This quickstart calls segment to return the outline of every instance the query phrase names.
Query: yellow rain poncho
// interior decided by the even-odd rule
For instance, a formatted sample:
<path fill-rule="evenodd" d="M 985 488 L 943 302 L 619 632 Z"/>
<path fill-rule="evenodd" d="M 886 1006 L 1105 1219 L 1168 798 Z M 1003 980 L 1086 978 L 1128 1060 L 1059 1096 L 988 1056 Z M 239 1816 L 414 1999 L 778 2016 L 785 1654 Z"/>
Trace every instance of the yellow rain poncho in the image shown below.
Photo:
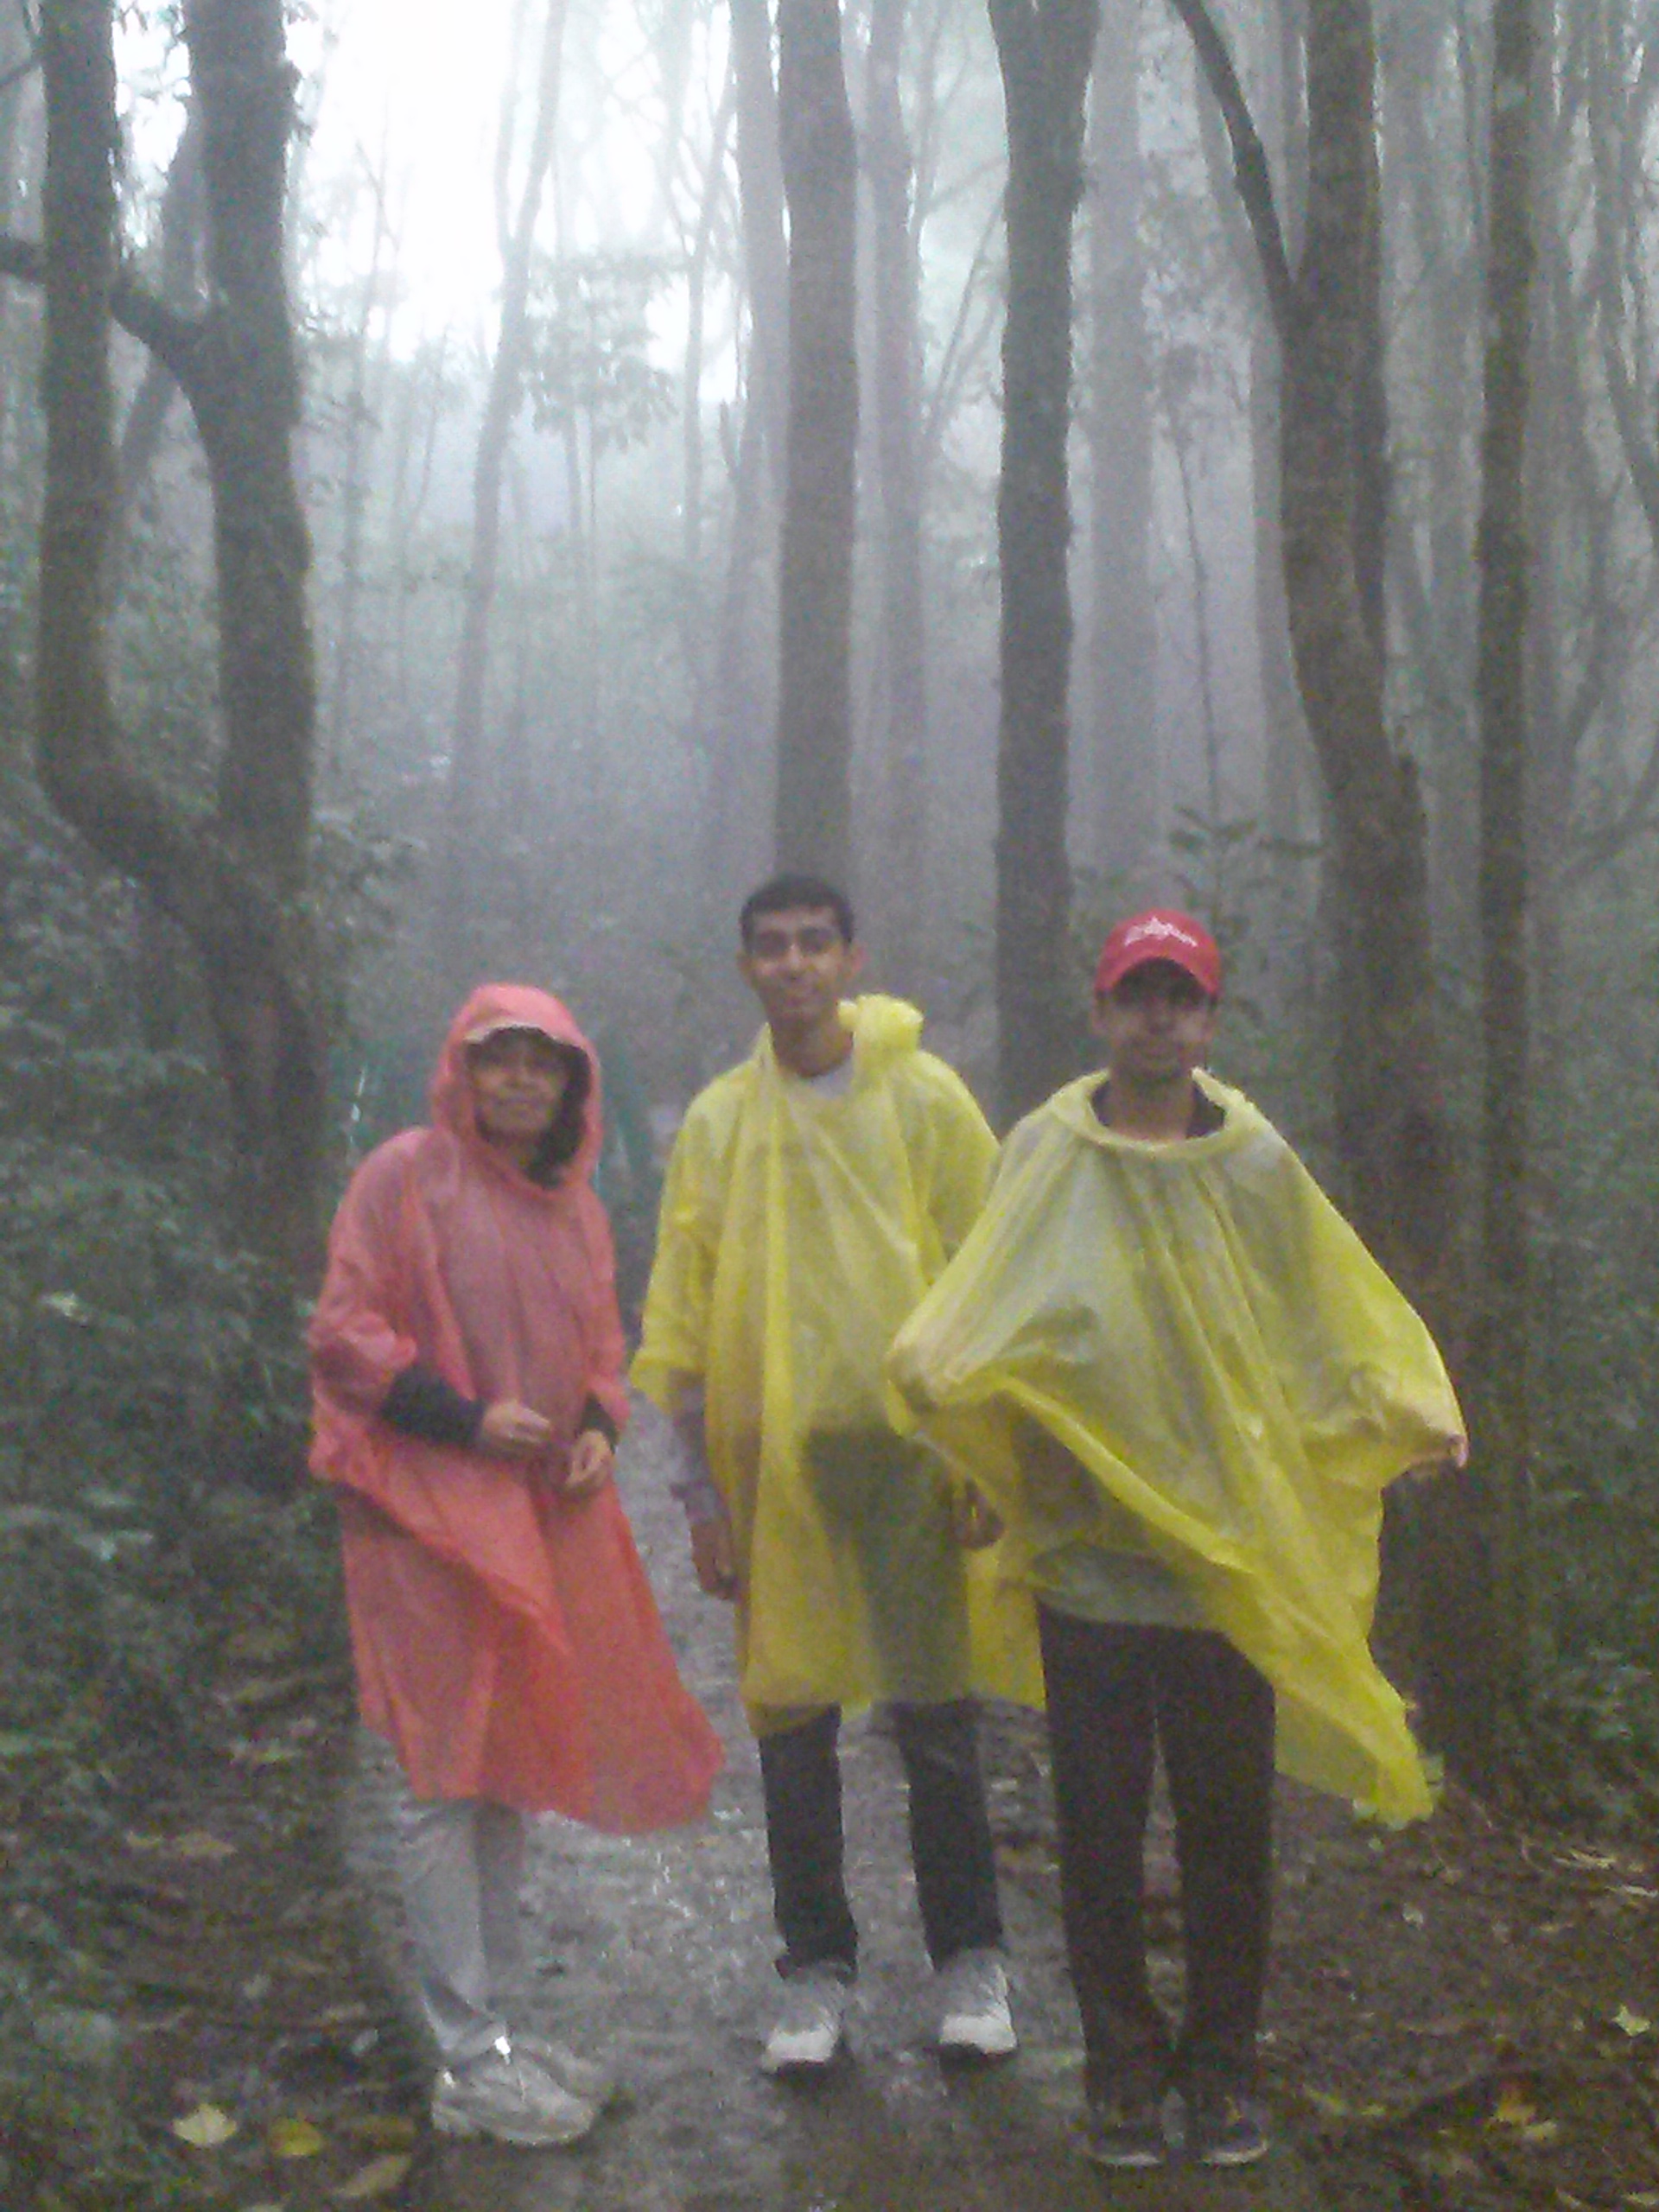
<path fill-rule="evenodd" d="M 884 1408 L 884 1362 L 895 1332 L 966 1234 L 983 1200 L 995 1159 L 995 1141 L 963 1084 L 944 1063 L 919 1050 L 920 1014 L 894 999 L 866 995 L 841 1008 L 855 1042 L 849 1081 L 828 1090 L 780 1070 L 765 1030 L 748 1059 L 713 1083 L 691 1105 L 668 1166 L 655 1261 L 632 1379 L 649 1399 L 671 1415 L 701 1387 L 709 1459 L 735 1535 L 744 1596 L 737 1614 L 741 1693 L 758 1726 L 798 1708 L 894 1699 L 943 1700 L 974 1688 L 1039 1698 L 1040 1672 L 1023 1598 L 1005 1621 L 989 1556 L 963 1554 L 953 1535 L 947 1471 L 927 1448 L 894 1435 Z"/>
<path fill-rule="evenodd" d="M 1430 1795 L 1399 1697 L 1376 1669 L 1369 1649 L 1383 1485 L 1414 1465 L 1439 1459 L 1463 1428 L 1456 1401 L 1429 1333 L 1276 1132 L 1242 1096 L 1203 1075 L 1198 1079 L 1227 1118 L 1212 1135 L 1154 1146 L 1106 1130 L 1092 1109 L 1097 1074 L 1066 1087 L 1011 1135 L 993 1197 L 954 1262 L 898 1336 L 889 1372 L 923 1433 L 972 1472 L 1008 1523 L 1009 1568 L 1040 1592 L 1071 1545 L 1147 1553 L 1173 1572 L 1210 1626 L 1223 1632 L 1275 1686 L 1281 1768 L 1394 1821 L 1426 1813 Z M 1065 1449 L 1071 1480 L 1053 1478 L 1054 1453 L 1020 1448 L 1031 1421 Z"/>

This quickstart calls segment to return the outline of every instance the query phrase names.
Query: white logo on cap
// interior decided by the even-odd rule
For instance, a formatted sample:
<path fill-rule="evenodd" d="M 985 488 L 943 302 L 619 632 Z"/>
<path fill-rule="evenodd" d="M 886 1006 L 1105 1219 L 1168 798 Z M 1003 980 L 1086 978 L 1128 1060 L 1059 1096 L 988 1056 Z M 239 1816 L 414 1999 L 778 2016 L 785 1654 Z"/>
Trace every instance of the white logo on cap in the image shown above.
<path fill-rule="evenodd" d="M 1154 917 L 1136 924 L 1127 932 L 1124 942 L 1126 949 L 1149 938 L 1173 939 L 1196 950 L 1199 949 L 1198 939 L 1177 924 L 1160 918 Z"/>

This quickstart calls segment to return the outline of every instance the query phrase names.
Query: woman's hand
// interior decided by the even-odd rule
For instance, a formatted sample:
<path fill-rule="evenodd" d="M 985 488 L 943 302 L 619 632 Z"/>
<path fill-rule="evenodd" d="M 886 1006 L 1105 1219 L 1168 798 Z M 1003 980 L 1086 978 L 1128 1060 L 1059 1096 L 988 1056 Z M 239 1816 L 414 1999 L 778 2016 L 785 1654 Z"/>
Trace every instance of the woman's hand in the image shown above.
<path fill-rule="evenodd" d="M 562 1491 L 566 1497 L 582 1497 L 597 1491 L 612 1475 L 614 1457 L 613 1447 L 607 1437 L 598 1429 L 586 1428 L 580 1433 L 571 1451 L 569 1471 Z"/>
<path fill-rule="evenodd" d="M 491 1454 L 517 1459 L 529 1459 L 546 1451 L 552 1440 L 552 1426 L 546 1418 L 517 1401 L 508 1400 L 493 1402 L 486 1410 L 477 1435 L 478 1448 Z"/>

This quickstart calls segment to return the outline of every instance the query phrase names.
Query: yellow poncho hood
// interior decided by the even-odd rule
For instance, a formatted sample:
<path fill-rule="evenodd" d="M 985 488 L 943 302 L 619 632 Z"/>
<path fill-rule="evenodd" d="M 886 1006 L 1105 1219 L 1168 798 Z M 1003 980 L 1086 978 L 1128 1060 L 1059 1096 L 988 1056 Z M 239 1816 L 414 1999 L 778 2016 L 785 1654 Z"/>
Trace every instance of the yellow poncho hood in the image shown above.
<path fill-rule="evenodd" d="M 1463 1427 L 1454 1394 L 1427 1329 L 1269 1123 L 1236 1090 L 1200 1077 L 1227 1118 L 1214 1135 L 1159 1147 L 1107 1131 L 1093 1110 L 1098 1074 L 1068 1085 L 1012 1133 L 992 1198 L 957 1257 L 898 1335 L 888 1372 L 918 1428 L 984 1488 L 1009 1526 L 1014 1569 L 1041 1587 L 1043 1555 L 1083 1540 L 1121 1550 L 1126 1510 L 1148 1550 L 1184 1578 L 1205 1614 L 1275 1685 L 1283 1770 L 1395 1821 L 1427 1811 L 1429 1791 L 1400 1700 L 1369 1652 L 1382 1487 L 1413 1465 L 1438 1459 Z M 1016 1447 L 1021 1414 L 1037 1421 L 1087 1472 L 1069 1489 L 1046 1488 L 1038 1510 Z"/>
<path fill-rule="evenodd" d="M 947 1473 L 934 1453 L 894 1435 L 886 1410 L 884 1363 L 895 1332 L 963 1240 L 983 1201 L 996 1157 L 996 1141 L 963 1084 L 944 1063 L 919 1049 L 921 1015 L 903 1001 L 873 995 L 842 1006 L 855 1047 L 848 1082 L 830 1089 L 789 1076 L 763 1030 L 748 1059 L 712 1083 L 691 1104 L 669 1164 L 634 1384 L 666 1411 L 700 1385 L 709 1462 L 737 1537 L 746 1599 L 738 1623 L 743 1694 L 753 1713 L 893 1697 L 944 1698 L 975 1687 L 1039 1694 L 1021 1606 L 1016 1664 L 995 1623 L 988 1563 L 965 1564 L 950 1537 Z M 965 1604 L 963 1631 L 947 1660 L 930 1611 Z"/>

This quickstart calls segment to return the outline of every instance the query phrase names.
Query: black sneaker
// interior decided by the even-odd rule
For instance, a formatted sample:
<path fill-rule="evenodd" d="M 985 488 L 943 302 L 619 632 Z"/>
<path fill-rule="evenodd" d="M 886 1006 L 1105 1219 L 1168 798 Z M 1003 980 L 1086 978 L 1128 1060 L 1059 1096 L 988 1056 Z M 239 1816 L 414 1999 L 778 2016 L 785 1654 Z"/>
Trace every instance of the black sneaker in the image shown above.
<path fill-rule="evenodd" d="M 1163 2165 L 1169 2152 L 1163 2124 L 1161 2097 L 1117 2097 L 1091 2100 L 1089 2107 L 1084 2152 L 1091 2162 L 1105 2168 L 1118 2170 L 1147 2170 Z"/>
<path fill-rule="evenodd" d="M 1266 2156 L 1271 2145 L 1263 2109 L 1255 2097 L 1218 2085 L 1205 2084 L 1185 2093 L 1185 2145 L 1189 2158 L 1214 2169 L 1250 2165 Z"/>

